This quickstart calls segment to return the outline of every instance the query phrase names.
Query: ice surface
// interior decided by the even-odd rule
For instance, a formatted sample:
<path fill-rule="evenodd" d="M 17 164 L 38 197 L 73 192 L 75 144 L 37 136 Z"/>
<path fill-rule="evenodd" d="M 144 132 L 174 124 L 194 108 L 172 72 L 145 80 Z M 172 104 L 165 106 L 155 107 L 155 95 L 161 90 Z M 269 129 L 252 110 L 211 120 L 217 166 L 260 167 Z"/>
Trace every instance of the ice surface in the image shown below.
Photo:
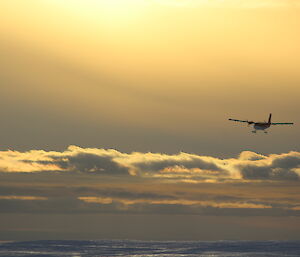
<path fill-rule="evenodd" d="M 11 256 L 18 257 L 20 256 L 25 257 L 31 256 L 48 257 L 96 257 L 111 256 L 158 257 L 172 257 L 179 256 L 183 257 L 187 256 L 220 257 L 231 257 L 235 256 L 250 257 L 272 257 L 276 256 L 285 257 L 293 257 L 300 256 L 300 241 L 186 241 L 159 241 L 144 241 L 122 240 L 72 241 L 67 240 L 63 241 L 55 241 L 39 241 L 17 242 L 4 242 L 0 243 L 0 256 L 5 257 Z"/>

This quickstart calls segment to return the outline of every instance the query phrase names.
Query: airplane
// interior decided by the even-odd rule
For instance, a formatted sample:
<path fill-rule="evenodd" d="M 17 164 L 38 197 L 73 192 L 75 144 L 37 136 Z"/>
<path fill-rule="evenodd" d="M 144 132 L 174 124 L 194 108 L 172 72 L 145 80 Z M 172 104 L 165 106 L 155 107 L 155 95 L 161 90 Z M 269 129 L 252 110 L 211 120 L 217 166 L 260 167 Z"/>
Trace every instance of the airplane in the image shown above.
<path fill-rule="evenodd" d="M 265 134 L 266 133 L 268 132 L 264 130 L 268 129 L 271 125 L 292 125 L 295 123 L 272 123 L 271 121 L 272 115 L 270 112 L 268 122 L 257 122 L 245 120 L 229 119 L 231 121 L 241 122 L 248 123 L 248 125 L 253 125 L 254 131 L 253 129 L 252 133 L 256 133 L 257 130 L 263 130 Z"/>

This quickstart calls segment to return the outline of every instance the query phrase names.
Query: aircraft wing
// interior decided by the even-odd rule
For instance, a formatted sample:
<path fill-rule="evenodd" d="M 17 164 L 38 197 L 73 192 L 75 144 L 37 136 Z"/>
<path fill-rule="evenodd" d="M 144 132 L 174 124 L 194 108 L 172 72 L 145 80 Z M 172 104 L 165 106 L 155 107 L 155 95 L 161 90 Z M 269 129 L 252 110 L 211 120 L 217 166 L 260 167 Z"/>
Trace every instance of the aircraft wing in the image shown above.
<path fill-rule="evenodd" d="M 229 118 L 230 121 L 243 122 L 248 123 L 249 121 L 244 120 L 230 119 Z"/>
<path fill-rule="evenodd" d="M 292 125 L 295 123 L 271 123 L 271 125 Z"/>

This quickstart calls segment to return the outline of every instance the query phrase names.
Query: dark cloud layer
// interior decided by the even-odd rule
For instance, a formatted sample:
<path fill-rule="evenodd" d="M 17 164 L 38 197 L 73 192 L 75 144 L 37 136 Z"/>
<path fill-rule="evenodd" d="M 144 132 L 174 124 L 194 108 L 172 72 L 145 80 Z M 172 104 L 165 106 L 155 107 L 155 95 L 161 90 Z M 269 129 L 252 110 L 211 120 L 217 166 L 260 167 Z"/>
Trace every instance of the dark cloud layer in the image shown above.
<path fill-rule="evenodd" d="M 299 153 L 295 152 L 291 152 L 288 154 L 277 155 L 269 157 L 269 160 L 263 159 L 264 161 L 259 162 L 245 163 L 240 164 L 238 167 L 244 179 L 258 179 L 281 180 L 299 180 L 300 162 L 300 157 Z"/>
<path fill-rule="evenodd" d="M 228 216 L 299 216 L 300 209 L 299 188 L 300 153 L 294 152 L 283 154 L 275 154 L 266 156 L 251 152 L 243 152 L 237 158 L 223 159 L 214 157 L 183 153 L 172 155 L 157 153 L 143 153 L 135 152 L 128 154 L 113 150 L 85 148 L 70 146 L 67 150 L 61 152 L 34 150 L 27 152 L 5 151 L 0 152 L 0 213 L 97 213 L 168 214 L 182 214 Z"/>
<path fill-rule="evenodd" d="M 224 159 L 213 157 L 184 153 L 180 153 L 176 155 L 169 155 L 157 153 L 135 153 L 128 154 L 113 150 L 86 148 L 82 148 L 71 146 L 65 151 L 61 152 L 47 152 L 39 150 L 34 150 L 27 152 L 4 151 L 0 152 L 0 170 L 3 172 L 49 172 L 53 171 L 85 173 L 103 175 L 109 176 L 124 175 L 133 177 L 169 179 L 191 181 L 217 181 L 222 182 L 230 180 L 298 180 L 300 171 L 300 153 L 296 152 L 265 156 L 248 151 L 242 152 L 238 158 Z"/>
<path fill-rule="evenodd" d="M 188 169 L 192 169 L 194 168 L 206 170 L 221 171 L 222 169 L 212 162 L 203 160 L 201 158 L 191 157 L 188 159 L 172 159 L 172 158 L 160 160 L 145 160 L 145 162 L 143 162 L 135 163 L 136 167 L 143 171 L 156 172 L 158 172 L 165 169 L 165 168 L 177 166 L 183 167 Z"/>
<path fill-rule="evenodd" d="M 64 156 L 57 158 L 53 158 L 53 163 L 57 165 L 60 168 L 65 170 L 81 172 L 100 173 L 98 174 L 104 173 L 108 173 L 112 175 L 129 175 L 129 170 L 125 167 L 120 165 L 113 160 L 111 156 L 101 156 L 96 154 L 88 153 L 79 153 L 74 156 Z"/>
<path fill-rule="evenodd" d="M 83 201 L 82 199 L 67 197 L 58 197 L 54 198 L 50 198 L 47 200 L 42 200 L 0 199 L 0 213 L 18 213 L 59 214 L 109 213 L 122 214 L 172 214 L 201 215 L 226 216 L 278 216 L 300 216 L 300 211 L 292 208 L 285 208 L 277 207 L 263 208 L 257 203 L 256 209 L 253 202 L 253 207 L 247 207 L 237 204 L 236 207 L 217 207 L 217 205 L 212 205 L 188 204 L 177 202 L 179 203 L 160 203 L 142 202 L 144 201 L 130 204 L 124 204 L 123 202 L 115 200 L 105 203 Z"/>

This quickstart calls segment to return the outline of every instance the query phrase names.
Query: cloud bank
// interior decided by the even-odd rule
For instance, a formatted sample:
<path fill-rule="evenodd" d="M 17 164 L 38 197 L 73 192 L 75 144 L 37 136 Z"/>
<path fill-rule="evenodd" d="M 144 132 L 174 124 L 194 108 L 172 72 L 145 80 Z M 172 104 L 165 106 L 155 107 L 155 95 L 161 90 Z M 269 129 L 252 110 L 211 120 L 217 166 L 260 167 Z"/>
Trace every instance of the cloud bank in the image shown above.
<path fill-rule="evenodd" d="M 75 146 L 70 146 L 66 151 L 54 151 L 32 150 L 27 152 L 7 151 L 0 152 L 0 212 L 5 213 L 123 213 L 172 214 L 260 216 L 300 216 L 300 191 L 299 186 L 300 164 L 300 152 L 277 154 L 263 155 L 248 151 L 244 151 L 238 157 L 225 159 L 186 153 L 180 153 L 173 155 L 158 153 L 142 153 L 138 152 L 126 153 L 110 149 L 82 148 Z"/>
<path fill-rule="evenodd" d="M 110 149 L 82 148 L 75 146 L 70 146 L 66 151 L 58 152 L 52 151 L 48 152 L 40 150 L 32 150 L 27 152 L 7 151 L 0 152 L 0 172 L 70 172 L 111 176 L 118 176 L 139 177 L 151 179 L 174 180 L 193 183 L 202 182 L 217 182 L 240 181 L 247 182 L 255 180 L 299 180 L 300 172 L 300 152 L 292 152 L 280 154 L 263 155 L 248 151 L 244 151 L 237 158 L 221 159 L 215 157 L 184 153 L 179 153 L 175 155 L 170 155 L 158 153 L 144 153 L 134 152 L 129 154 Z"/>

